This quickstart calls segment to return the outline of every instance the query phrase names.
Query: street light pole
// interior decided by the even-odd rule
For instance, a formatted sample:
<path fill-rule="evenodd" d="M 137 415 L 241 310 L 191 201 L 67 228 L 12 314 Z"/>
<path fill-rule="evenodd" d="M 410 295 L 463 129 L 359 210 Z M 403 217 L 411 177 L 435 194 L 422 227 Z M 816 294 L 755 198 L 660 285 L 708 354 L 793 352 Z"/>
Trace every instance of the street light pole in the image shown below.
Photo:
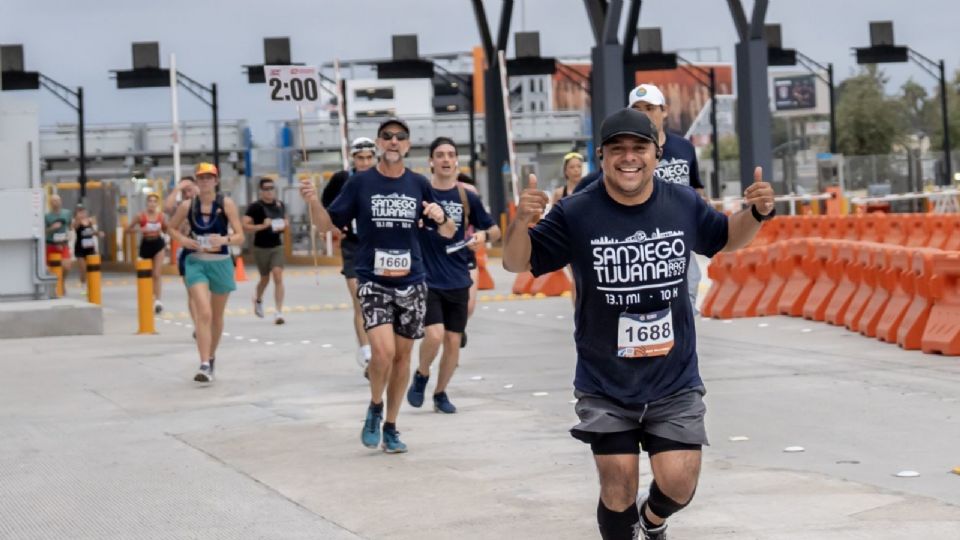
<path fill-rule="evenodd" d="M 85 161 L 85 127 L 84 104 L 84 95 L 82 87 L 78 87 L 76 94 L 78 102 L 77 113 L 78 111 L 78 129 L 79 151 L 79 175 L 80 193 L 81 199 L 85 197 L 86 193 L 86 185 L 87 181 Z"/>
<path fill-rule="evenodd" d="M 213 130 L 213 156 L 214 164 L 219 172 L 220 169 L 219 156 L 219 144 L 218 121 L 218 97 L 217 84 L 212 82 L 211 89 L 211 93 L 212 97 L 211 101 Z"/>
<path fill-rule="evenodd" d="M 952 163 L 950 138 L 948 108 L 946 88 L 945 67 L 944 60 L 939 60 L 939 77 L 943 130 L 943 146 L 945 165 L 946 178 L 945 185 L 949 185 L 952 181 Z"/>
<path fill-rule="evenodd" d="M 836 121 L 836 110 L 835 93 L 833 64 L 828 62 L 827 68 L 829 93 L 830 109 L 830 150 L 832 154 L 836 154 L 838 151 Z"/>
<path fill-rule="evenodd" d="M 717 114 L 716 77 L 715 68 L 711 67 L 709 71 L 709 86 L 711 105 L 710 119 L 711 123 L 712 154 L 713 170 L 711 181 L 712 196 L 717 199 L 722 195 L 720 185 L 719 166 L 720 162 L 719 151 L 719 142 Z"/>

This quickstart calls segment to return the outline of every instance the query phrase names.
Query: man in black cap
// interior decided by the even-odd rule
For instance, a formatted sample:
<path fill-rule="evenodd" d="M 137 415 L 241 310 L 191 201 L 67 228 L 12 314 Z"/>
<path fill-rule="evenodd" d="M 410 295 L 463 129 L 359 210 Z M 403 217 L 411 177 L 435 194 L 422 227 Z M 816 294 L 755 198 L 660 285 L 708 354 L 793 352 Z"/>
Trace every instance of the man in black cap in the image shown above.
<path fill-rule="evenodd" d="M 601 536 L 606 540 L 632 539 L 639 529 L 645 539 L 665 539 L 666 519 L 690 503 L 699 478 L 702 445 L 706 445 L 704 389 L 698 370 L 693 312 L 686 290 L 686 271 L 692 251 L 708 255 L 745 246 L 774 211 L 773 190 L 762 178 L 759 166 L 744 196 L 748 208 L 728 218 L 710 207 L 693 190 L 653 177 L 661 152 L 656 128 L 643 112 L 627 108 L 610 115 L 601 126 L 601 147 L 597 150 L 603 172 L 602 180 L 558 202 L 547 216 L 530 228 L 546 207 L 548 197 L 537 189 L 534 175 L 520 198 L 516 218 L 507 232 L 503 260 L 506 270 L 541 275 L 571 264 L 577 293 L 576 330 L 577 366 L 575 380 L 576 411 L 581 421 L 570 434 L 591 446 L 602 484 L 597 514 Z M 647 495 L 637 504 L 640 448 L 649 453 L 654 480 Z"/>
<path fill-rule="evenodd" d="M 310 206 L 315 225 L 323 232 L 347 226 L 355 219 L 359 243 L 354 262 L 359 282 L 358 295 L 372 352 L 368 370 L 371 398 L 361 436 L 362 443 L 369 448 L 377 448 L 381 442 L 380 423 L 386 416 L 382 431 L 384 452 L 403 453 L 408 449 L 400 440 L 396 421 L 410 375 L 410 359 L 414 340 L 423 337 L 427 293 L 424 264 L 419 241 L 419 226 L 435 228 L 440 235 L 451 239 L 458 228 L 439 206 L 428 179 L 405 168 L 403 160 L 410 147 L 408 125 L 398 118 L 388 118 L 379 125 L 377 143 L 381 158 L 376 166 L 353 176 L 329 207 L 324 209 L 312 184 L 306 180 L 301 183 L 301 195 Z M 384 416 L 383 397 L 385 389 L 387 394 L 387 410 Z"/>

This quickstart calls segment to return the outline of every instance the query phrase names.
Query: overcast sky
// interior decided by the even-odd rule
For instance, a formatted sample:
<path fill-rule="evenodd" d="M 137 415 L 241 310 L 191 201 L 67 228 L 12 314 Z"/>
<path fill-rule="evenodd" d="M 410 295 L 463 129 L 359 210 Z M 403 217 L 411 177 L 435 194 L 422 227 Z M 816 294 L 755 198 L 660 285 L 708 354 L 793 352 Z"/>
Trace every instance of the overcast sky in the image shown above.
<path fill-rule="evenodd" d="M 165 89 L 117 90 L 107 71 L 131 68 L 131 42 L 159 40 L 164 67 L 169 53 L 176 52 L 179 70 L 205 83 L 217 81 L 220 89 L 221 119 L 250 119 L 260 144 L 271 143 L 264 121 L 292 116 L 268 103 L 264 85 L 248 85 L 240 66 L 263 62 L 262 37 L 290 36 L 294 60 L 316 65 L 337 58 L 344 60 L 390 56 L 391 34 L 418 33 L 421 54 L 465 51 L 480 43 L 470 0 L 238 0 L 230 2 L 197 0 L 0 0 L 0 44 L 24 44 L 26 69 L 41 72 L 69 86 L 83 85 L 87 98 L 88 124 L 170 121 L 169 91 Z M 951 75 L 960 65 L 960 2 L 954 0 L 811 0 L 771 0 L 767 21 L 783 24 L 783 47 L 794 48 L 821 62 L 834 62 L 839 80 L 857 69 L 849 47 L 869 45 L 868 21 L 893 19 L 897 44 L 907 44 L 931 59 L 944 58 Z M 662 26 L 665 50 L 720 46 L 723 61 L 732 62 L 737 38 L 726 0 L 644 0 L 639 26 Z M 593 42 L 582 0 L 516 0 L 512 30 L 540 31 L 543 56 L 587 56 Z M 48 93 L 23 93 L 19 95 L 40 102 L 42 125 L 75 121 L 75 114 Z M 884 69 L 897 87 L 910 76 L 932 91 L 936 81 L 913 64 L 887 64 Z M 181 91 L 181 120 L 208 120 L 209 109 L 187 93 Z M 494 36 L 502 1 L 485 1 Z M 748 17 L 754 1 L 744 0 Z"/>

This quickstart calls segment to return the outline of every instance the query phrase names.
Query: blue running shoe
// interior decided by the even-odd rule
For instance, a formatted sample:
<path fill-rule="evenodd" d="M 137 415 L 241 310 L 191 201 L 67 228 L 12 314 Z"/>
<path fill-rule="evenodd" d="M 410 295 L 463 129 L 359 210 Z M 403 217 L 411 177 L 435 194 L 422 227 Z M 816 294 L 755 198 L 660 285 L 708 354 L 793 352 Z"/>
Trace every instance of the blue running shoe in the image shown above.
<path fill-rule="evenodd" d="M 382 447 L 385 453 L 403 453 L 407 452 L 407 446 L 399 439 L 399 432 L 394 429 L 383 429 L 383 443 Z"/>
<path fill-rule="evenodd" d="M 425 390 L 429 379 L 429 375 L 425 376 L 421 375 L 418 370 L 415 370 L 412 383 L 407 393 L 407 400 L 410 405 L 417 408 L 421 407 L 425 398 Z"/>
<path fill-rule="evenodd" d="M 435 412 L 439 412 L 447 414 L 452 414 L 457 412 L 456 408 L 449 400 L 445 392 L 442 392 L 438 394 L 434 394 L 433 399 Z"/>
<path fill-rule="evenodd" d="M 378 447 L 380 443 L 380 428 L 382 420 L 382 411 L 378 412 L 371 407 L 368 408 L 361 437 L 363 445 L 369 448 L 374 449 Z"/>

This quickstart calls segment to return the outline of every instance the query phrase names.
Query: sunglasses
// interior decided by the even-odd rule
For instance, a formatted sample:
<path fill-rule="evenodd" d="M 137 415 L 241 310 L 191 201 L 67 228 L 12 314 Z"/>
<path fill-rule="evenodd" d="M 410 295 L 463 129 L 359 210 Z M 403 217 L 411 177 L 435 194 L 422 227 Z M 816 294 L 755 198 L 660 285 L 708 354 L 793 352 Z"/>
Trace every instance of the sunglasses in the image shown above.
<path fill-rule="evenodd" d="M 267 186 L 265 187 L 260 187 L 260 190 L 263 191 L 274 191 L 275 187 L 273 186 Z"/>
<path fill-rule="evenodd" d="M 409 138 L 409 134 L 402 131 L 394 132 L 382 131 L 379 136 L 383 141 L 389 141 L 395 138 L 399 141 L 404 141 Z"/>

